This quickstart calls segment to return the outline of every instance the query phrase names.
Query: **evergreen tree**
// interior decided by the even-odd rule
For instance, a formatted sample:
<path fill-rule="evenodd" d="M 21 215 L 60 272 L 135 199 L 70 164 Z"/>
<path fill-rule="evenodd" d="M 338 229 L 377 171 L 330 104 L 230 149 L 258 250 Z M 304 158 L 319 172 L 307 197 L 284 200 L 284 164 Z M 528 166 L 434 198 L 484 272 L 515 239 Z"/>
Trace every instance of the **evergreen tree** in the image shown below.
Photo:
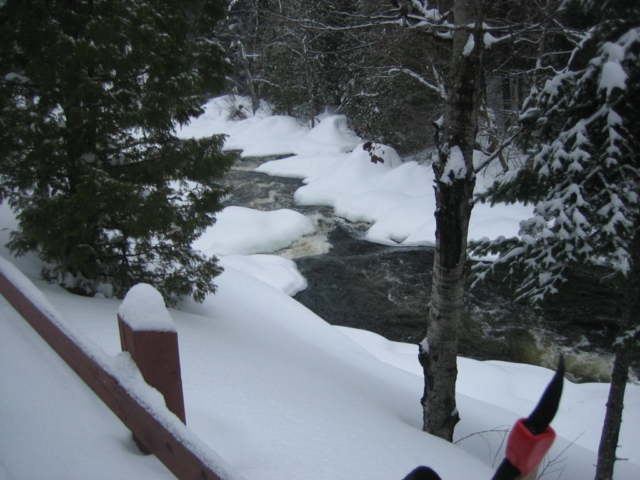
<path fill-rule="evenodd" d="M 576 265 L 607 263 L 619 272 L 626 285 L 626 304 L 623 310 L 620 333 L 614 345 L 616 354 L 606 418 L 601 443 L 596 478 L 600 480 L 612 478 L 631 350 L 637 344 L 640 327 L 640 107 L 637 100 L 640 94 L 640 5 L 622 0 L 583 0 L 574 2 L 588 18 L 596 19 L 598 24 L 589 31 L 573 54 L 568 67 L 546 83 L 545 87 L 533 98 L 522 118 L 534 126 L 531 142 L 536 149 L 521 171 L 507 176 L 488 193 L 491 201 L 525 201 L 535 204 L 533 217 L 522 223 L 521 238 L 486 240 L 476 243 L 472 248 L 476 254 L 499 253 L 499 260 L 485 268 L 480 278 L 502 264 L 508 264 L 512 274 L 517 276 L 519 297 L 535 303 L 556 292 L 558 284 L 567 280 L 567 272 Z"/>
<path fill-rule="evenodd" d="M 214 222 L 224 190 L 214 183 L 231 165 L 233 157 L 221 153 L 222 137 L 181 141 L 174 130 L 201 113 L 206 96 L 220 91 L 224 81 L 225 61 L 212 33 L 215 22 L 223 16 L 225 4 L 222 0 L 190 0 L 178 3 L 167 0 L 7 0 L 0 8 L 0 172 L 0 201 L 7 201 L 18 214 L 19 230 L 13 233 L 8 247 L 18 255 L 34 250 L 47 264 L 42 275 L 80 293 L 93 293 L 103 284 L 110 284 L 115 295 L 122 296 L 134 283 L 145 282 L 157 287 L 168 301 L 185 294 L 200 300 L 215 289 L 212 280 L 221 271 L 215 262 L 190 249 L 191 242 Z"/>

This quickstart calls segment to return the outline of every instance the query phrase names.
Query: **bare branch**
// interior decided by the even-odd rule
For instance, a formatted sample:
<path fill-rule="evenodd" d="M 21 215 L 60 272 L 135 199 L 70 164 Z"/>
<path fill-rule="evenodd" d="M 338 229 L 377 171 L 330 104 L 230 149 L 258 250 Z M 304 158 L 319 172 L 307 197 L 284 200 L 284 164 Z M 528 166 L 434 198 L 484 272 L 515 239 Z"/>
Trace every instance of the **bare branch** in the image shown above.
<path fill-rule="evenodd" d="M 424 77 L 417 73 L 407 68 L 399 67 L 393 67 L 388 70 L 388 73 L 400 72 L 408 75 L 415 79 L 423 85 L 432 90 L 436 92 L 442 99 L 446 99 L 446 91 L 444 85 L 441 83 L 435 85 L 427 81 Z"/>
<path fill-rule="evenodd" d="M 525 130 L 524 127 L 518 127 L 516 131 L 499 145 L 482 163 L 475 168 L 475 173 L 479 173 L 483 169 L 485 168 L 497 158 L 503 152 L 505 148 L 512 144 L 515 139 Z"/>

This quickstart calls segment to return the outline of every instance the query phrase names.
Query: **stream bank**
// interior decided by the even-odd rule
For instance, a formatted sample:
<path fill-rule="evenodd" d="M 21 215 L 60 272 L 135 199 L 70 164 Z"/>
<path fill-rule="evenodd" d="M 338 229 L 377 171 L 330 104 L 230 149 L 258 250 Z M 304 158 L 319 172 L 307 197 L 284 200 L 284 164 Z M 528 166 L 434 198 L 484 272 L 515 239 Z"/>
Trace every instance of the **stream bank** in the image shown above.
<path fill-rule="evenodd" d="M 389 247 L 361 240 L 369 224 L 353 223 L 334 216 L 332 208 L 320 206 L 299 206 L 294 203 L 293 194 L 302 184 L 301 179 L 274 177 L 252 171 L 258 166 L 272 158 L 241 158 L 225 178 L 224 184 L 233 188 L 224 204 L 261 210 L 292 209 L 312 218 L 316 226 L 317 233 L 301 239 L 290 247 L 275 254 L 293 259 L 308 283 L 308 288 L 293 297 L 331 324 L 370 330 L 394 341 L 418 343 L 425 335 L 434 251 L 433 247 Z M 610 348 L 615 337 L 617 320 L 622 297 L 618 288 L 600 272 L 585 271 L 575 273 L 571 286 L 549 300 L 542 311 L 534 312 L 529 308 L 515 302 L 507 285 L 493 279 L 467 292 L 459 346 L 460 355 L 481 360 L 500 360 L 554 367 L 559 352 L 566 356 L 568 377 L 576 381 L 608 381 L 613 358 Z"/>

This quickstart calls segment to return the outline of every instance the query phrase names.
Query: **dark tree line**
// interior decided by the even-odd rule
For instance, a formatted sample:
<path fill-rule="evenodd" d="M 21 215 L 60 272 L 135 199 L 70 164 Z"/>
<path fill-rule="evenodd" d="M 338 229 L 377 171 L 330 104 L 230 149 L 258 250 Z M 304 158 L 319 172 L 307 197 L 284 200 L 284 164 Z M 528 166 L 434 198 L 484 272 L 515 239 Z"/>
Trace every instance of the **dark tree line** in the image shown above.
<path fill-rule="evenodd" d="M 446 28 L 438 32 L 433 26 L 448 22 L 453 2 L 439 2 L 346 0 L 333 2 L 310 0 L 238 0 L 230 2 L 229 16 L 223 34 L 236 67 L 229 84 L 234 92 L 253 97 L 256 107 L 259 98 L 268 100 L 279 113 L 293 114 L 310 122 L 326 108 L 348 115 L 354 129 L 368 139 L 390 144 L 404 154 L 419 154 L 435 146 L 434 135 L 425 134 L 443 113 L 450 56 L 452 32 Z M 510 0 L 489 3 L 492 7 L 482 14 L 495 28 L 487 33 L 496 37 L 484 54 L 481 92 L 481 141 L 484 149 L 495 148 L 517 122 L 517 112 L 532 88 L 557 68 L 573 47 L 571 35 L 554 20 L 558 2 L 553 0 L 524 4 Z"/>

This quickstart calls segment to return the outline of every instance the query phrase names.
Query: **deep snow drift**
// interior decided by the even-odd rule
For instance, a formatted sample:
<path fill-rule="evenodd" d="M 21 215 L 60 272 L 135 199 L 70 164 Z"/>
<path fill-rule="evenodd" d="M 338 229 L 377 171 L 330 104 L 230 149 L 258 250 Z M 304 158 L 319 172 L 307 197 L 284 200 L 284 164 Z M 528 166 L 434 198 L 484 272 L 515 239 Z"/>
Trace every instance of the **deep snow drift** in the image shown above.
<path fill-rule="evenodd" d="M 488 480 L 502 457 L 501 445 L 507 428 L 532 410 L 553 372 L 535 366 L 459 359 L 458 404 L 462 419 L 455 432 L 460 445 L 452 445 L 421 432 L 423 379 L 416 346 L 391 342 L 371 332 L 331 326 L 288 296 L 306 286 L 292 262 L 269 254 L 314 229 L 303 216 L 228 207 L 215 225 L 198 242 L 199 249 L 220 256 L 225 272 L 217 279 L 218 293 L 201 304 L 185 301 L 170 313 L 179 337 L 188 426 L 198 438 L 219 455 L 231 478 L 329 480 L 400 479 L 418 464 L 430 465 L 446 480 Z M 171 478 L 157 460 L 138 454 L 127 431 L 1 298 L 0 355 L 0 479 Z M 306 178 L 306 185 L 295 194 L 299 202 L 324 202 L 346 217 L 374 222 L 367 235 L 370 240 L 388 244 L 416 245 L 433 242 L 433 179 L 430 168 L 413 162 L 402 163 L 388 146 L 380 156 L 385 161 L 374 164 L 358 148 L 360 140 L 348 131 L 343 117 L 327 115 L 313 131 L 287 117 L 269 116 L 266 111 L 242 121 L 227 121 L 226 98 L 209 103 L 206 114 L 181 133 L 186 136 L 228 132 L 227 148 L 242 149 L 244 155 L 290 154 L 295 156 L 265 164 L 260 170 Z M 567 381 L 560 409 L 553 425 L 559 436 L 549 456 L 543 478 L 570 480 L 591 479 L 608 390 L 608 384 L 573 384 Z M 116 316 L 122 302 L 114 299 L 77 297 L 38 279 L 40 262 L 32 256 L 15 259 L 2 247 L 0 254 L 18 267 L 39 288 L 66 325 L 107 359 L 120 353 Z M 619 456 L 630 459 L 616 465 L 616 480 L 640 479 L 640 450 L 636 432 L 640 429 L 640 386 L 628 385 Z M 475 236 L 517 233 L 517 222 L 530 213 L 522 207 L 478 208 L 474 210 Z M 4 204 L 0 209 L 1 228 L 15 228 L 15 219 Z M 0 244 L 5 245 L 9 231 L 0 230 Z"/>

